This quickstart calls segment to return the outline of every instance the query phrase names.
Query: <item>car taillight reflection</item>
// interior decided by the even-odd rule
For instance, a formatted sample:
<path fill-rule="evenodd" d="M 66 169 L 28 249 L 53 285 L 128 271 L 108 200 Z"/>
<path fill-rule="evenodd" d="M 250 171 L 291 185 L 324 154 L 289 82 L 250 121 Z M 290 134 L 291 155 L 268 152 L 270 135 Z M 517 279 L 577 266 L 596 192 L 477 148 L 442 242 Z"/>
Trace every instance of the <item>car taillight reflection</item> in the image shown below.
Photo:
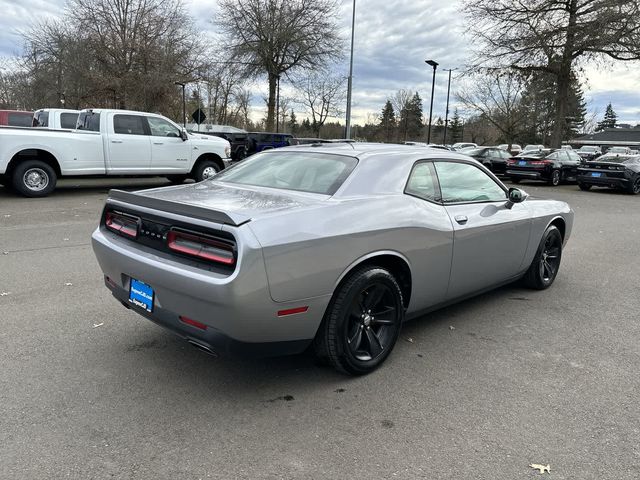
<path fill-rule="evenodd" d="M 127 216 L 111 211 L 106 211 L 105 224 L 106 228 L 114 232 L 133 239 L 137 238 L 138 232 L 139 218 Z"/>
<path fill-rule="evenodd" d="M 172 229 L 167 236 L 167 247 L 172 251 L 211 262 L 220 263 L 226 265 L 234 265 L 235 261 L 235 255 L 233 246 L 224 242 L 195 234 Z"/>

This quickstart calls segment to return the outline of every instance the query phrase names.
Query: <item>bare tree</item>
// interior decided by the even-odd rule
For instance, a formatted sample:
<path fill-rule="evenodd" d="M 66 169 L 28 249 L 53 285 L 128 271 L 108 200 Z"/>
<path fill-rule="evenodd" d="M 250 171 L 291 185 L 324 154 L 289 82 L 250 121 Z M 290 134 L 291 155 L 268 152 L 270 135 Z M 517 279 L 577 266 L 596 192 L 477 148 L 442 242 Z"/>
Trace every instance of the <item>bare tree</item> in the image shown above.
<path fill-rule="evenodd" d="M 311 126 L 315 135 L 319 136 L 320 131 L 328 117 L 338 117 L 342 112 L 340 107 L 344 102 L 346 93 L 345 88 L 345 77 L 323 73 L 312 75 L 301 81 L 296 82 L 296 86 L 300 93 L 299 103 L 302 104 L 311 115 Z"/>
<path fill-rule="evenodd" d="M 473 37 L 480 48 L 474 63 L 475 68 L 513 68 L 528 73 L 535 71 L 547 72 L 553 75 L 556 81 L 554 126 L 551 141 L 552 146 L 559 147 L 566 127 L 568 105 L 567 101 L 573 69 L 586 61 L 604 57 L 620 60 L 640 60 L 640 2 L 636 0 L 530 0 L 524 1 L 502 0 L 466 0 L 466 10 L 469 16 Z"/>
<path fill-rule="evenodd" d="M 323 66 L 330 60 L 336 58 L 342 52 L 343 44 L 336 19 L 338 15 L 338 3 L 334 0 L 220 0 L 220 13 L 215 22 L 229 40 L 228 45 L 235 60 L 244 64 L 248 72 L 255 76 L 266 74 L 269 88 L 266 127 L 269 131 L 274 128 L 276 87 L 278 77 L 301 69 L 312 70 Z"/>
<path fill-rule="evenodd" d="M 457 98 L 467 108 L 475 111 L 484 119 L 496 127 L 508 143 L 512 143 L 520 130 L 525 111 L 520 108 L 520 102 L 524 84 L 520 76 L 514 73 L 500 73 L 493 76 L 476 76 L 467 89 L 462 90 L 456 94 Z"/>

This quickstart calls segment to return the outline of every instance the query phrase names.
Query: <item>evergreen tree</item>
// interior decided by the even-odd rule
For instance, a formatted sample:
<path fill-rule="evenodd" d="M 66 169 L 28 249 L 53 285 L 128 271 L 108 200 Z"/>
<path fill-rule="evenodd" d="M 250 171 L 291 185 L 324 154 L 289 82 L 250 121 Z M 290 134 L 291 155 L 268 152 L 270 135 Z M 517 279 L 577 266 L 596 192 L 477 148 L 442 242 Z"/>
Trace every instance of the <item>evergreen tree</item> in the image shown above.
<path fill-rule="evenodd" d="M 415 139 L 419 138 L 421 135 L 423 127 L 422 116 L 423 118 L 422 105 L 422 101 L 417 91 L 400 113 L 400 121 L 399 123 L 402 134 L 402 140 Z"/>
<path fill-rule="evenodd" d="M 383 141 L 387 142 L 391 142 L 394 136 L 396 125 L 396 118 L 394 110 L 390 100 L 388 100 L 383 108 L 380 116 L 380 120 L 379 127 Z"/>
<path fill-rule="evenodd" d="M 298 130 L 298 126 L 297 119 L 293 110 L 294 109 L 292 109 L 290 114 L 288 123 L 289 131 L 291 134 L 296 135 L 296 134 Z"/>
<path fill-rule="evenodd" d="M 613 109 L 611 103 L 609 103 L 606 108 L 604 117 L 602 121 L 598 122 L 597 126 L 595 130 L 596 132 L 603 131 L 609 128 L 615 128 L 617 123 L 617 115 Z"/>
<path fill-rule="evenodd" d="M 454 111 L 454 114 L 450 122 L 449 129 L 451 141 L 452 144 L 462 141 L 463 127 L 459 114 L 457 107 Z"/>

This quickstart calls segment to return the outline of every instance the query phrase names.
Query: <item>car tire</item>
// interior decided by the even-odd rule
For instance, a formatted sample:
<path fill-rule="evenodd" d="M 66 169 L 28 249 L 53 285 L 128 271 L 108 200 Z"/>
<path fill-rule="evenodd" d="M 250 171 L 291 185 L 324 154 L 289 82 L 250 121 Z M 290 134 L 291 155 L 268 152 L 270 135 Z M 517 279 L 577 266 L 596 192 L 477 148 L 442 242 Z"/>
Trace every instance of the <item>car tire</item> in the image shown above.
<path fill-rule="evenodd" d="M 218 173 L 221 169 L 219 165 L 215 161 L 209 160 L 202 160 L 197 166 L 194 172 L 194 178 L 196 182 L 200 182 L 209 178 Z"/>
<path fill-rule="evenodd" d="M 551 173 L 551 175 L 548 181 L 548 184 L 552 186 L 557 186 L 560 184 L 561 180 L 561 174 L 560 170 L 556 169 L 554 169 Z"/>
<path fill-rule="evenodd" d="M 560 265 L 562 254 L 562 236 L 558 228 L 551 224 L 545 231 L 543 235 L 533 260 L 523 279 L 525 285 L 530 288 L 540 290 L 548 288 L 554 281 L 557 275 Z"/>
<path fill-rule="evenodd" d="M 627 193 L 635 195 L 640 194 L 640 174 L 637 174 L 630 182 L 627 188 Z"/>
<path fill-rule="evenodd" d="M 50 194 L 55 188 L 57 180 L 57 175 L 53 168 L 46 163 L 39 160 L 26 160 L 18 164 L 14 169 L 11 175 L 11 187 L 18 193 L 30 198 L 44 197 Z"/>
<path fill-rule="evenodd" d="M 188 175 L 167 175 L 166 177 L 169 182 L 173 184 L 182 184 L 188 177 L 189 179 Z"/>
<path fill-rule="evenodd" d="M 587 191 L 591 189 L 592 188 L 592 184 L 578 183 L 578 187 L 583 191 Z"/>
<path fill-rule="evenodd" d="M 385 269 L 373 266 L 367 266 L 355 271 L 338 287 L 328 307 L 321 325 L 314 341 L 315 352 L 320 362 L 327 362 L 343 374 L 362 375 L 372 372 L 386 360 L 396 343 L 404 316 L 404 310 L 402 292 L 395 278 Z"/>

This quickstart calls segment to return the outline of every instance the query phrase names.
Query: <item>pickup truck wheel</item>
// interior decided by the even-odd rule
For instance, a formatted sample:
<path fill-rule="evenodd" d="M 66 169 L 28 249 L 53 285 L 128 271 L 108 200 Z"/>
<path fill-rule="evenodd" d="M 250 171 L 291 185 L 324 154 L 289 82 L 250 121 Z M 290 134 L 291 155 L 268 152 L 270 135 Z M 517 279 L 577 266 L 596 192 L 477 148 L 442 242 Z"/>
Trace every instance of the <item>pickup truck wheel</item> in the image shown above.
<path fill-rule="evenodd" d="M 337 290 L 327 310 L 314 342 L 316 353 L 320 360 L 326 361 L 341 372 L 354 375 L 368 374 L 382 364 L 390 354 L 398 338 L 404 315 L 404 310 L 401 290 L 395 278 L 385 269 L 373 266 L 368 266 L 354 272 Z"/>
<path fill-rule="evenodd" d="M 219 166 L 212 160 L 205 160 L 200 162 L 195 171 L 194 177 L 196 182 L 199 182 L 210 178 L 216 174 L 221 170 Z"/>
<path fill-rule="evenodd" d="M 579 183 L 578 182 L 579 189 L 583 191 L 587 191 L 591 189 L 592 185 L 591 184 Z"/>
<path fill-rule="evenodd" d="M 42 197 L 46 196 L 54 190 L 57 179 L 56 173 L 51 166 L 39 160 L 29 160 L 20 163 L 16 166 L 12 174 L 12 187 L 19 193 L 27 197 Z"/>

